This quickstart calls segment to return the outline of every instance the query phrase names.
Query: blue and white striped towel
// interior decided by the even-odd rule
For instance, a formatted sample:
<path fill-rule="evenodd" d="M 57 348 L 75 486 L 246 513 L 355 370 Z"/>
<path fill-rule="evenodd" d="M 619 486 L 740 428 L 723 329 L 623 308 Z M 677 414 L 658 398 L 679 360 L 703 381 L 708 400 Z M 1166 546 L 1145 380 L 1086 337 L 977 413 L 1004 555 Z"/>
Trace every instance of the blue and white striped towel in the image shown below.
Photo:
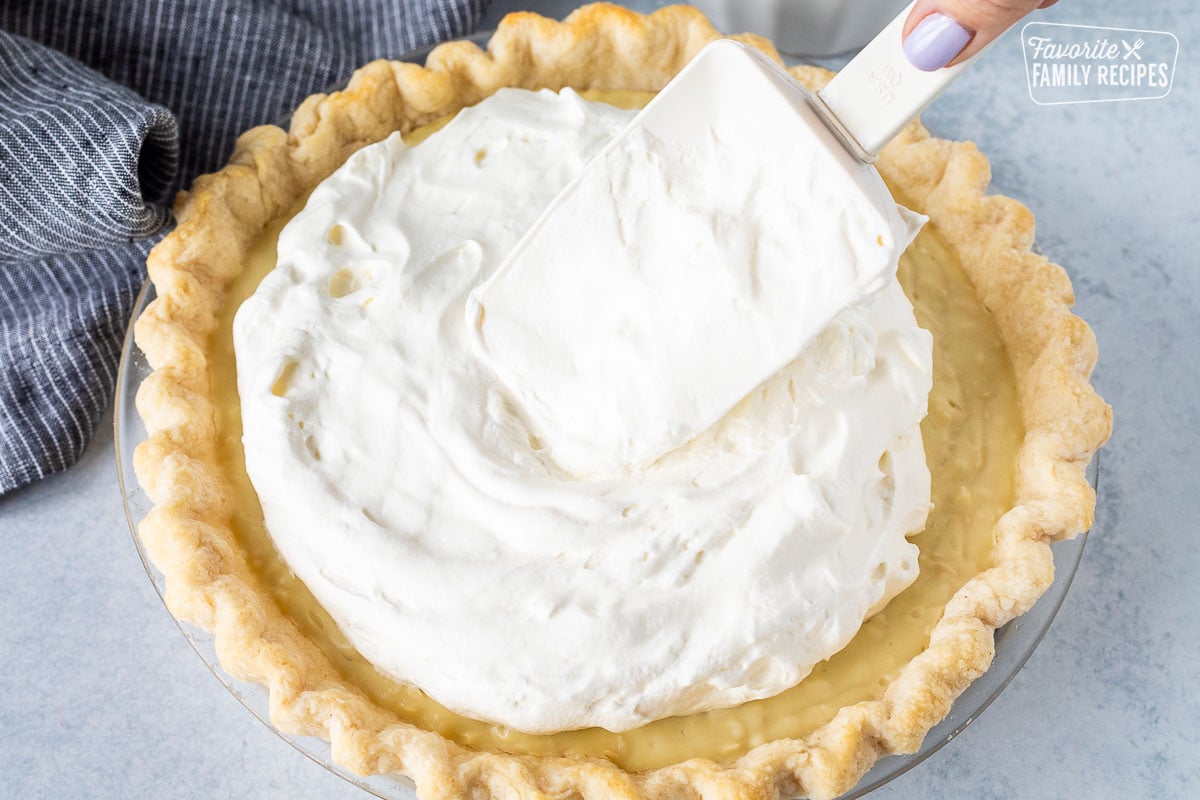
<path fill-rule="evenodd" d="M 83 452 L 112 397 L 122 334 L 143 276 L 145 255 L 171 226 L 170 197 L 200 174 L 221 167 L 241 131 L 282 117 L 308 95 L 342 81 L 360 64 L 470 32 L 490 0 L 0 0 L 0 495 L 73 464 Z"/>

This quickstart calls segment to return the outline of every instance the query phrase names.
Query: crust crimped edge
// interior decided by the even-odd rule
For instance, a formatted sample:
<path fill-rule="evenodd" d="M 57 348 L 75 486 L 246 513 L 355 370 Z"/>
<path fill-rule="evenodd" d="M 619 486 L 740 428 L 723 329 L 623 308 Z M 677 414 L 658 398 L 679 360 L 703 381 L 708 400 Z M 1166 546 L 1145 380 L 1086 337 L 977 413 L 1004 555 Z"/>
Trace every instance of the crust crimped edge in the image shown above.
<path fill-rule="evenodd" d="M 952 702 L 992 661 L 995 629 L 1030 608 L 1054 578 L 1049 543 L 1089 529 L 1096 500 L 1083 472 L 1111 431 L 1111 411 L 1088 384 L 1097 353 L 1092 330 L 1069 311 L 1074 299 L 1065 270 L 1033 252 L 1034 219 L 1026 207 L 1006 197 L 985 195 L 991 168 L 973 144 L 935 139 L 915 121 L 882 152 L 877 168 L 932 220 L 960 261 L 986 307 L 994 316 L 1013 365 L 1026 434 L 1018 456 L 1015 505 L 994 526 L 995 565 L 971 580 L 952 598 L 931 634 L 929 647 L 905 666 L 878 700 L 858 702 L 804 739 L 770 741 L 729 764 L 700 759 L 633 775 L 600 758 L 520 756 L 473 750 L 399 720 L 345 681 L 256 584 L 229 524 L 231 492 L 216 462 L 217 436 L 203 345 L 214 328 L 227 284 L 240 270 L 248 248 L 269 221 L 282 215 L 358 148 L 474 104 L 501 87 L 658 90 L 718 33 L 696 9 L 677 5 L 645 15 L 602 3 L 581 8 L 560 23 L 527 12 L 506 16 L 484 51 L 469 42 L 446 43 L 432 52 L 425 66 L 378 60 L 359 69 L 342 92 L 310 97 L 296 110 L 288 132 L 267 125 L 243 133 L 226 168 L 200 178 L 176 202 L 177 228 L 150 253 L 147 268 L 159 295 L 136 322 L 135 337 L 153 369 L 136 396 L 149 436 L 135 451 L 135 473 L 155 506 L 139 527 L 150 557 L 166 577 L 166 603 L 175 617 L 213 632 L 220 661 L 232 676 L 269 687 L 271 721 L 283 732 L 329 739 L 335 761 L 359 774 L 400 773 L 412 779 L 422 800 L 461 798 L 720 799 L 830 798 L 851 788 L 880 756 L 916 751 L 928 730 L 949 712 Z M 831 73 L 800 66 L 791 72 L 811 89 L 823 84 Z M 775 58 L 779 55 L 766 39 L 741 36 Z"/>

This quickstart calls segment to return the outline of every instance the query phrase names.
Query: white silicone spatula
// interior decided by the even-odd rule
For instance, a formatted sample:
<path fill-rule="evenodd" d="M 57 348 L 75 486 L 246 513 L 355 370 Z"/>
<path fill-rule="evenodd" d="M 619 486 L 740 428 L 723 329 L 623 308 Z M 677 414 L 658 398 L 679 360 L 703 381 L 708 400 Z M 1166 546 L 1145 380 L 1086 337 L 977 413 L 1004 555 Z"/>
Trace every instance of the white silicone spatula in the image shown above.
<path fill-rule="evenodd" d="M 927 74 L 908 63 L 900 39 L 905 14 L 900 16 L 817 97 L 759 50 L 726 39 L 708 45 L 558 194 L 489 278 L 473 291 L 464 318 L 481 355 L 511 393 L 546 452 L 562 469 L 577 477 L 601 478 L 644 468 L 709 428 L 765 379 L 796 357 L 843 310 L 863 303 L 894 278 L 897 259 L 916 231 L 915 219 L 898 207 L 870 162 L 875 153 L 961 73 L 965 65 Z"/>
<path fill-rule="evenodd" d="M 904 25 L 916 2 L 907 7 L 832 79 L 827 86 L 812 96 L 813 103 L 830 127 L 850 150 L 862 160 L 871 162 L 882 148 L 927 107 L 980 56 L 981 52 L 956 65 L 929 72 L 923 71 L 912 65 L 903 51 L 902 33 Z"/>

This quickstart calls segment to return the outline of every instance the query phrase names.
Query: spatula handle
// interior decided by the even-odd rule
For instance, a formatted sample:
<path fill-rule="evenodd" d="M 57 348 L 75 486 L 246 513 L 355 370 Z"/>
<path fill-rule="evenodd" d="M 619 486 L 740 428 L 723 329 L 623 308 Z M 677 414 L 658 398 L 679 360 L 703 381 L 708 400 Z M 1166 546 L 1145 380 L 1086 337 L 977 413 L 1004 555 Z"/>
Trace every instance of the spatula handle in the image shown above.
<path fill-rule="evenodd" d="M 871 160 L 902 129 L 918 115 L 979 57 L 979 53 L 959 64 L 929 72 L 922 71 L 910 63 L 902 48 L 902 33 L 905 22 L 916 2 L 903 11 L 838 73 L 817 95 L 839 124 L 844 138 L 848 134 L 865 160 Z"/>

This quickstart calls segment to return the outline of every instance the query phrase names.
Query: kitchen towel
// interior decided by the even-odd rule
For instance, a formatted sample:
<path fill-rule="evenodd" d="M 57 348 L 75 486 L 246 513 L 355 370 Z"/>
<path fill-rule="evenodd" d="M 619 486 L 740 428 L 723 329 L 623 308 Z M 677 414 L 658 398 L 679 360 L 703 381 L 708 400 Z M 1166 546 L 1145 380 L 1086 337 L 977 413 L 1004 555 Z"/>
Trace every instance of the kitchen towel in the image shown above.
<path fill-rule="evenodd" d="M 221 167 L 244 129 L 283 118 L 308 95 L 340 84 L 361 64 L 471 32 L 490 0 L 0 0 L 0 495 L 73 464 L 85 449 L 113 395 L 122 336 L 144 275 L 144 260 L 151 247 L 170 229 L 170 197 L 198 175 Z"/>

